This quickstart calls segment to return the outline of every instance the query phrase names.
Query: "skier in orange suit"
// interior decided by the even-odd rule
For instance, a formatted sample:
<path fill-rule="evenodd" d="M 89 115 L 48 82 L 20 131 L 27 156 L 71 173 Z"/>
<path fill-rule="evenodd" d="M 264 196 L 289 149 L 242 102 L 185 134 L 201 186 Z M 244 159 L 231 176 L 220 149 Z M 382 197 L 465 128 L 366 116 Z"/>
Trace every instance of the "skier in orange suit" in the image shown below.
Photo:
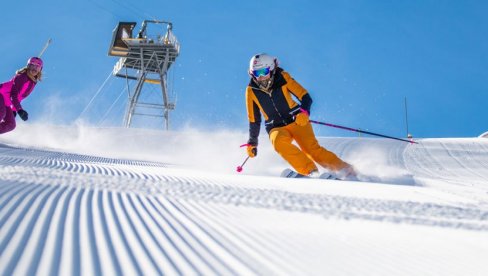
<path fill-rule="evenodd" d="M 264 116 L 266 129 L 269 135 L 270 140 L 276 152 L 282 156 L 299 174 L 310 176 L 318 176 L 319 172 L 316 163 L 336 174 L 336 176 L 343 179 L 356 176 L 353 167 L 339 158 L 333 153 L 320 146 L 316 138 L 309 120 L 312 99 L 307 91 L 285 71 L 279 67 L 276 58 L 266 54 L 257 54 L 250 59 L 249 73 L 251 78 L 246 90 L 246 104 L 249 122 L 249 139 L 247 144 L 247 152 L 250 157 L 256 157 L 261 121 L 261 117 Z M 292 144 L 293 140 L 297 143 L 298 147 Z M 293 98 L 299 99 L 299 104 Z"/>

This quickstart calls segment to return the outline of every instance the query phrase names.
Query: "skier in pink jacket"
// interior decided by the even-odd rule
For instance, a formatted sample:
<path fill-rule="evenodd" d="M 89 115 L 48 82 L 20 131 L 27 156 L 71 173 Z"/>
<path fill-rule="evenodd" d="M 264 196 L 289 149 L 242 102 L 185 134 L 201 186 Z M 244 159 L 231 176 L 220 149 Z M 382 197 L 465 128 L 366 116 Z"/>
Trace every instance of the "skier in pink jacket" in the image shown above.
<path fill-rule="evenodd" d="M 43 61 L 37 57 L 32 57 L 27 61 L 27 66 L 17 71 L 15 76 L 10 81 L 0 84 L 0 134 L 1 134 L 11 131 L 16 128 L 15 116 L 18 114 L 21 119 L 25 121 L 28 119 L 28 113 L 22 108 L 21 103 L 32 92 L 38 81 L 40 81 L 42 76 Z"/>

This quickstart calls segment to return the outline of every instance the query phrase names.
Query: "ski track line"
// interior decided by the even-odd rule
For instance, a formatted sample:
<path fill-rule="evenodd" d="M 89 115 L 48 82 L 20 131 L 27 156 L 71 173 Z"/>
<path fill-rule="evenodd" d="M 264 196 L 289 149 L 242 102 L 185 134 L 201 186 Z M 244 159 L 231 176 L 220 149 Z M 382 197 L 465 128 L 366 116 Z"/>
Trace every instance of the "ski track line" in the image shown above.
<path fill-rule="evenodd" d="M 435 178 L 440 179 L 444 181 L 451 182 L 455 181 L 452 174 L 444 169 L 444 165 L 442 165 L 431 153 L 434 149 L 429 150 L 427 147 L 427 143 L 423 142 L 418 146 L 414 148 L 412 146 L 406 153 L 405 157 L 407 161 L 405 163 L 409 171 L 410 171 L 418 177 Z M 438 169 L 428 169 L 430 167 L 434 167 Z"/>
<path fill-rule="evenodd" d="M 30 197 L 35 196 L 42 191 L 42 188 L 46 189 L 46 186 L 36 185 L 31 185 L 18 185 L 20 186 L 18 191 L 6 200 L 5 204 L 0 211 L 0 235 L 7 238 L 10 234 L 4 234 L 4 232 L 10 233 L 7 231 L 8 227 L 3 228 L 6 223 L 14 213 L 15 211 L 18 216 L 21 209 L 19 207 L 23 202 L 26 197 Z M 8 240 L 6 239 L 0 242 L 0 257 L 4 249 L 4 247 Z M 41 191 L 34 192 L 39 189 Z"/>
<path fill-rule="evenodd" d="M 156 199 L 152 197 L 146 198 L 150 208 L 159 222 L 160 226 L 159 225 L 160 230 L 163 230 L 162 233 L 166 239 L 171 245 L 179 254 L 190 266 L 198 274 L 207 274 L 211 272 L 215 273 L 209 266 L 202 257 L 199 253 L 194 251 L 191 243 L 186 240 L 182 232 L 179 232 L 179 227 L 175 226 L 171 217 L 161 208 L 159 208 L 159 203 Z"/>
<path fill-rule="evenodd" d="M 119 193 L 110 192 L 108 196 L 110 205 L 114 213 L 114 217 L 117 218 L 117 226 L 119 229 L 125 247 L 128 251 L 130 259 L 139 275 L 156 275 L 156 268 L 150 266 L 155 265 L 155 261 L 148 253 L 138 234 L 134 229 L 133 225 L 128 217 L 128 215 Z M 148 270 L 143 272 L 143 268 Z"/>
<path fill-rule="evenodd" d="M 209 204 L 208 207 L 215 206 L 212 208 L 205 208 L 191 201 L 178 202 L 178 207 L 184 211 L 194 221 L 203 229 L 217 241 L 222 241 L 233 255 L 251 268 L 264 275 L 289 273 L 293 274 L 301 272 L 296 267 L 292 265 L 293 261 L 280 253 L 288 251 L 282 251 L 283 242 L 275 242 L 273 238 L 268 237 L 264 238 L 254 235 L 247 234 L 245 230 L 234 227 L 222 218 L 235 215 L 235 213 L 227 213 L 222 209 L 228 209 L 229 205 L 215 204 Z M 213 214 L 220 216 L 220 220 L 213 216 L 208 215 Z"/>
<path fill-rule="evenodd" d="M 32 197 L 24 206 L 20 214 L 16 216 L 16 220 L 12 225 L 9 232 L 4 238 L 5 245 L 0 245 L 0 256 L 7 255 L 11 261 L 4 266 L 4 271 L 0 274 L 5 275 L 12 275 L 15 273 L 22 274 L 26 274 L 25 269 L 29 267 L 27 262 L 21 265 L 23 259 L 29 258 L 34 252 L 32 243 L 29 243 L 30 239 L 29 238 L 37 234 L 38 229 L 34 229 L 39 218 L 40 214 L 48 203 L 50 196 L 54 194 L 57 188 L 53 186 L 49 187 L 46 187 Z"/>
<path fill-rule="evenodd" d="M 1 236 L 4 237 L 0 243 L 0 256 L 2 256 L 5 252 L 6 247 L 10 244 L 11 240 L 15 233 L 15 231 L 23 221 L 24 218 L 30 207 L 34 204 L 39 195 L 49 188 L 48 186 L 38 185 L 34 185 L 32 191 L 25 191 L 23 195 L 20 195 L 18 200 L 13 202 L 12 206 L 1 220 L 0 229 Z"/>
<path fill-rule="evenodd" d="M 410 147 L 415 146 L 417 145 L 415 145 L 409 144 L 401 146 L 395 147 L 389 151 L 389 155 L 388 164 L 392 166 L 398 167 L 402 169 L 407 170 L 406 166 L 405 165 L 404 159 L 405 151 Z"/>
<path fill-rule="evenodd" d="M 472 142 L 475 143 L 480 147 L 480 152 L 484 152 L 484 153 L 488 152 L 488 144 L 486 140 L 486 138 L 482 138 L 481 140 L 478 139 L 474 141 Z"/>
<path fill-rule="evenodd" d="M 26 193 L 30 193 L 30 191 L 36 186 L 32 185 L 28 186 L 29 188 L 26 187 L 27 185 L 15 183 L 16 182 L 7 182 L 3 184 L 5 185 L 0 185 L 0 229 L 3 224 L 1 221 L 5 218 L 3 214 L 4 207 L 11 202 L 14 198 L 14 197 L 23 192 Z"/>
<path fill-rule="evenodd" d="M 447 144 L 441 141 L 436 144 L 440 147 L 433 149 L 443 154 L 437 154 L 441 156 L 443 155 L 450 157 L 448 163 L 440 164 L 440 169 L 441 173 L 437 176 L 445 175 L 446 173 L 450 176 L 446 180 L 454 181 L 458 183 L 465 183 L 468 176 L 473 176 L 470 174 L 466 174 L 466 171 L 472 171 L 467 167 L 465 163 L 461 162 L 454 152 L 455 150 L 446 145 Z M 464 175 L 460 175 L 455 173 L 457 171 L 463 171 Z M 433 154 L 430 151 L 429 154 L 432 158 L 435 158 Z M 476 172 L 475 175 L 479 175 Z M 471 178 L 470 181 L 474 181 Z M 455 170 L 452 169 L 455 168 Z"/>
<path fill-rule="evenodd" d="M 50 222 L 53 220 L 55 209 L 64 193 L 67 189 L 67 186 L 60 189 L 56 189 L 46 202 L 46 206 L 43 206 L 42 211 L 35 226 L 35 235 L 30 236 L 27 245 L 24 250 L 32 252 L 32 256 L 24 255 L 21 257 L 25 257 L 24 260 L 21 258 L 19 263 L 27 263 L 30 265 L 25 267 L 26 271 L 24 270 L 20 270 L 21 274 L 34 275 L 38 271 L 40 263 L 41 257 L 44 256 L 44 257 L 49 256 L 51 252 L 43 252 L 46 245 L 46 241 L 51 225 L 53 226 L 56 225 Z"/>
<path fill-rule="evenodd" d="M 464 197 L 479 202 L 480 205 L 486 205 L 486 197 L 483 196 L 486 190 L 486 180 L 474 180 L 470 177 L 471 175 L 465 173 L 466 170 L 462 171 L 457 169 L 458 175 L 452 173 L 451 170 L 452 165 L 438 162 L 436 157 L 434 157 L 433 152 L 438 152 L 442 147 L 439 142 L 428 141 L 424 141 L 421 143 L 422 147 L 409 147 L 405 153 L 405 163 L 409 171 L 413 173 L 418 181 L 423 182 L 422 178 L 441 180 L 445 183 L 441 185 L 435 184 L 436 189 L 437 189 L 445 193 Z M 482 188 L 481 190 L 474 190 L 468 185 L 467 187 L 466 183 L 473 183 L 481 184 Z M 447 156 L 449 156 L 446 149 L 442 152 Z M 429 169 L 433 167 L 438 168 L 437 170 Z M 434 185 L 432 182 L 430 186 Z M 461 172 L 461 178 L 459 175 Z M 454 186 L 454 188 L 448 186 Z"/>
<path fill-rule="evenodd" d="M 2 156 L 1 158 L 0 156 L 0 163 L 5 164 L 19 164 L 23 162 L 25 160 L 21 158 L 9 157 Z"/>
<path fill-rule="evenodd" d="M 267 254 L 273 256 L 279 256 L 281 252 L 286 252 L 282 247 L 285 245 L 272 239 L 269 239 L 269 237 L 263 238 L 259 236 L 251 236 L 245 231 L 241 233 L 238 232 L 243 230 L 230 225 L 220 218 L 229 217 L 239 217 L 239 210 L 232 210 L 227 206 L 223 206 L 220 204 L 210 204 L 206 206 L 201 206 L 190 202 L 186 203 L 180 202 L 181 205 L 186 207 L 187 212 L 194 214 L 194 219 L 198 219 L 199 216 L 204 218 L 206 214 L 213 214 L 216 216 L 207 218 L 213 220 L 215 224 L 222 228 L 227 228 L 226 232 L 230 233 L 229 237 L 237 237 L 241 234 L 243 238 L 235 239 L 244 242 L 244 241 L 248 242 L 247 246 L 251 247 L 254 251 L 259 252 L 260 250 L 267 251 Z M 286 267 L 288 261 L 286 257 L 285 257 L 277 262 L 283 262 L 282 266 Z M 260 249 L 261 246 L 252 248 L 257 244 L 262 245 L 269 244 Z M 238 206 L 229 206 L 233 208 Z M 191 205 L 191 209 L 187 207 Z"/>
<path fill-rule="evenodd" d="M 234 250 L 229 249 L 230 244 L 223 242 L 216 238 L 207 231 L 207 227 L 203 227 L 203 225 L 196 222 L 196 220 L 191 217 L 182 209 L 179 201 L 171 201 L 170 203 L 172 208 L 174 208 L 190 222 L 194 226 L 198 229 L 197 233 L 202 232 L 206 236 L 213 242 L 211 244 L 214 252 L 222 252 L 223 256 L 226 256 L 226 258 L 222 260 L 226 267 L 226 268 L 232 270 L 234 275 L 238 271 L 245 274 L 250 273 L 253 269 L 250 262 L 244 263 L 241 256 L 236 254 Z M 258 273 L 255 270 L 254 273 Z"/>
<path fill-rule="evenodd" d="M 163 272 L 159 266 L 158 263 L 162 256 L 159 254 L 156 256 L 153 255 L 159 252 L 158 249 L 155 245 L 155 241 L 154 237 L 144 220 L 141 220 L 142 214 L 141 216 L 142 210 L 139 213 L 139 209 L 133 208 L 135 206 L 130 198 L 131 195 L 125 193 L 122 195 L 121 193 L 117 193 L 117 197 L 122 204 L 120 206 L 123 211 L 131 230 L 135 234 L 131 235 L 137 239 L 137 244 L 141 247 L 140 252 L 141 250 L 145 254 L 155 270 L 162 276 Z"/>
<path fill-rule="evenodd" d="M 106 247 L 102 246 L 104 242 L 110 240 L 110 236 L 106 236 L 102 234 L 97 235 L 95 223 L 99 221 L 99 214 L 95 212 L 93 207 L 96 203 L 96 198 L 94 201 L 94 196 L 98 193 L 92 189 L 88 189 L 84 194 L 82 202 L 85 208 L 81 208 L 80 217 L 81 217 L 79 225 L 86 225 L 86 229 L 82 228 L 80 232 L 82 234 L 80 240 L 81 258 L 81 274 L 86 275 L 102 275 L 102 267 L 100 262 L 101 258 L 100 255 L 109 257 L 109 261 L 104 257 L 104 268 L 105 273 L 113 273 L 108 275 L 115 275 L 115 271 L 113 268 L 113 264 L 109 262 L 113 258 L 113 254 L 104 254 Z M 97 236 L 98 238 L 101 241 L 97 241 Z"/>
<path fill-rule="evenodd" d="M 153 199 L 157 207 L 161 212 L 161 213 L 166 219 L 173 231 L 186 246 L 188 250 L 187 254 L 191 252 L 194 258 L 192 261 L 199 263 L 199 270 L 201 270 L 203 274 L 221 274 L 224 272 L 219 272 L 219 267 L 222 267 L 220 261 L 201 239 L 197 238 L 198 233 L 194 233 L 188 228 L 192 225 L 185 224 L 184 217 L 179 214 L 175 214 L 175 210 L 172 210 L 170 205 L 165 198 L 158 197 Z M 228 270 L 225 271 L 229 274 Z"/>
<path fill-rule="evenodd" d="M 460 145 L 462 149 L 462 150 L 466 151 L 469 156 L 479 164 L 482 169 L 486 172 L 488 169 L 488 161 L 485 160 L 485 158 L 482 158 L 488 151 L 482 143 L 477 143 L 473 142 L 472 145 L 476 145 L 477 147 L 476 151 L 474 151 L 466 145 Z"/>
<path fill-rule="evenodd" d="M 482 151 L 483 147 L 479 144 L 472 143 L 474 144 L 472 145 L 477 145 L 477 149 L 476 152 L 472 150 L 473 149 L 469 147 L 465 144 L 458 145 L 462 151 L 466 152 L 468 159 L 470 162 L 470 169 L 476 168 L 485 173 L 480 175 L 478 172 L 478 176 L 479 175 L 481 179 L 485 180 L 485 187 L 488 186 L 488 179 L 485 179 L 482 177 L 488 173 L 488 162 L 483 158 L 486 153 Z"/>
<path fill-rule="evenodd" d="M 123 234 L 120 224 L 120 220 L 115 211 L 111 196 L 110 197 L 111 192 L 104 190 L 105 191 L 96 190 L 97 198 L 97 210 L 99 213 L 97 217 L 98 218 L 97 222 L 99 229 L 97 236 L 100 240 L 96 243 L 101 245 L 104 241 L 105 253 L 102 255 L 109 255 L 111 258 L 113 268 L 118 275 L 124 271 L 130 275 L 136 275 L 136 271 L 139 271 L 140 276 L 140 270 L 134 263 L 133 253 L 127 245 L 126 238 Z"/>
<path fill-rule="evenodd" d="M 484 163 L 480 161 L 480 157 L 485 153 L 480 153 L 477 155 L 473 155 L 472 152 L 473 144 L 479 147 L 479 143 L 471 143 L 468 141 L 464 143 L 456 143 L 449 142 L 441 142 L 442 146 L 446 149 L 447 154 L 458 166 L 446 168 L 457 172 L 457 175 L 461 175 L 462 171 L 465 176 L 457 180 L 458 188 L 464 187 L 469 182 L 468 190 L 460 192 L 465 196 L 480 202 L 480 208 L 482 205 L 487 206 L 486 199 L 486 191 L 488 188 L 488 179 L 485 178 L 481 172 L 488 172 L 487 167 Z M 472 146 L 468 149 L 467 147 L 468 143 Z M 464 150 L 461 154 L 460 150 Z M 477 170 L 473 170 L 474 166 Z"/>
<path fill-rule="evenodd" d="M 155 265 L 160 274 L 182 274 L 171 257 L 161 245 L 161 241 L 157 237 L 158 234 L 157 222 L 149 213 L 147 208 L 141 205 L 141 195 L 130 194 L 132 195 L 125 195 L 125 201 L 128 206 L 130 206 L 131 220 L 139 222 L 140 223 L 134 223 L 134 226 L 139 228 L 138 231 L 141 235 L 141 243 L 147 245 L 149 253 L 154 255 L 153 259 L 155 263 L 159 263 L 161 265 Z"/>
<path fill-rule="evenodd" d="M 168 256 L 169 261 L 174 265 L 176 270 L 180 271 L 184 274 L 204 274 L 199 268 L 199 261 L 195 261 L 195 257 L 188 245 L 183 239 L 165 216 L 157 207 L 155 204 L 155 199 L 152 197 L 148 197 L 138 196 L 139 201 L 150 217 L 153 224 L 154 233 L 158 238 L 159 243 L 163 248 L 164 253 Z"/>
<path fill-rule="evenodd" d="M 203 236 L 208 238 L 213 243 L 209 243 L 212 247 L 214 252 L 216 252 L 227 257 L 221 261 L 226 265 L 226 269 L 231 269 L 233 274 L 247 274 L 251 272 L 253 273 L 257 273 L 255 266 L 256 266 L 255 262 L 259 262 L 257 258 L 250 261 L 248 256 L 242 254 L 242 250 L 238 247 L 237 247 L 228 239 L 221 240 L 222 236 L 221 234 L 219 239 L 215 237 L 219 236 L 209 228 L 211 218 L 204 214 L 202 220 L 199 220 L 190 215 L 189 210 L 183 207 L 180 201 L 171 201 L 170 204 L 174 208 L 192 224 L 198 230 L 194 233 L 202 233 Z"/>
<path fill-rule="evenodd" d="M 81 189 L 73 189 L 74 193 L 71 199 L 75 198 L 67 203 L 65 219 L 65 224 L 63 227 L 65 233 L 62 240 L 58 240 L 62 243 L 57 250 L 56 257 L 59 253 L 59 264 L 54 263 L 50 275 L 80 275 L 80 269 L 81 271 L 80 262 L 81 257 L 80 250 L 80 242 L 81 238 L 80 233 L 80 217 L 81 201 L 85 191 Z"/>
<path fill-rule="evenodd" d="M 54 267 L 59 265 L 61 253 L 60 250 L 62 247 L 62 242 L 64 238 L 64 228 L 67 211 L 67 207 L 75 191 L 74 189 L 65 187 L 64 190 L 60 190 L 59 194 L 56 197 L 51 206 L 43 228 L 43 232 L 39 239 L 39 244 L 36 250 L 37 252 L 33 261 L 30 261 L 31 268 L 28 272 L 29 275 L 37 274 L 46 275 L 57 275 L 53 273 Z"/>
<path fill-rule="evenodd" d="M 460 168 L 461 168 L 470 172 L 470 175 L 475 175 L 479 177 L 481 179 L 483 179 L 482 175 L 480 174 L 476 171 L 472 169 L 471 168 L 472 159 L 467 157 L 469 157 L 469 155 L 463 154 L 458 154 L 459 150 L 455 149 L 450 145 L 449 146 L 445 143 L 441 141 L 441 146 L 445 149 L 449 157 L 450 157 L 456 162 L 458 166 L 454 166 Z M 477 163 L 479 162 L 475 162 L 473 163 Z"/>

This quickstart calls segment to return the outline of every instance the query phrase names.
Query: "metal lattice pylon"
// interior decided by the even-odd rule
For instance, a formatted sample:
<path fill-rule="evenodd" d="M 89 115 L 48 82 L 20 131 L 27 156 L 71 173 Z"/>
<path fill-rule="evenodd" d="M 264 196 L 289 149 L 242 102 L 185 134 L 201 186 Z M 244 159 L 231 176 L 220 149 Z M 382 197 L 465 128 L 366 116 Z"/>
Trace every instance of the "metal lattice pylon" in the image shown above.
<path fill-rule="evenodd" d="M 165 122 L 165 128 L 169 130 L 169 112 L 175 108 L 175 104 L 170 97 L 168 91 L 168 87 L 167 74 L 170 67 L 174 62 L 180 51 L 180 45 L 176 38 L 172 32 L 172 23 L 164 21 L 148 20 L 144 20 L 141 28 L 136 37 L 132 35 L 136 22 L 120 22 L 114 30 L 113 38 L 108 55 L 121 57 L 114 67 L 113 73 L 115 76 L 125 78 L 128 84 L 129 80 L 137 82 L 132 91 L 128 88 L 129 96 L 124 122 L 126 127 L 130 127 L 133 121 L 133 117 L 137 115 L 156 117 L 163 117 Z M 145 83 L 156 84 L 160 84 L 162 95 L 162 103 L 158 102 L 141 102 L 141 94 Z M 166 29 L 165 33 L 148 34 L 148 24 L 152 24 L 155 26 L 166 25 Z"/>

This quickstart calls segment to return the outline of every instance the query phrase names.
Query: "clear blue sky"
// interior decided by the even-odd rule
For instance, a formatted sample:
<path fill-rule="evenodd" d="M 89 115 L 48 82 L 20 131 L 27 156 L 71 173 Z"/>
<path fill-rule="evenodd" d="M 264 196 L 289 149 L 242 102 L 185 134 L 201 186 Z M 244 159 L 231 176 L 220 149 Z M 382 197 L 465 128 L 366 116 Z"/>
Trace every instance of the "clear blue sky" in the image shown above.
<path fill-rule="evenodd" d="M 74 122 L 112 70 L 117 58 L 107 55 L 113 29 L 119 21 L 135 21 L 137 31 L 144 19 L 158 19 L 174 22 L 174 32 L 182 46 L 172 74 L 173 86 L 177 96 L 176 110 L 171 113 L 172 130 L 187 125 L 208 128 L 248 129 L 243 92 L 248 81 L 247 69 L 249 60 L 254 53 L 265 52 L 277 56 L 284 68 L 310 92 L 314 101 L 311 114 L 314 119 L 395 136 L 405 136 L 404 97 L 408 99 L 410 132 L 416 137 L 462 137 L 477 136 L 488 129 L 488 53 L 487 18 L 488 1 L 444 1 L 430 0 L 408 1 L 274 1 L 147 1 L 105 0 L 71 1 L 57 0 L 27 1 L 3 3 L 0 52 L 1 59 L 0 74 L 2 82 L 10 79 L 14 71 L 24 65 L 29 56 L 36 55 L 50 36 L 54 42 L 45 54 L 45 79 L 23 104 L 33 122 L 46 121 L 56 124 L 69 124 Z M 123 89 L 125 82 L 119 78 L 111 78 L 86 114 L 87 119 L 96 124 Z M 121 125 L 125 102 L 120 102 L 106 118 L 104 125 Z M 316 125 L 316 134 L 324 136 L 354 136 L 354 134 Z"/>

